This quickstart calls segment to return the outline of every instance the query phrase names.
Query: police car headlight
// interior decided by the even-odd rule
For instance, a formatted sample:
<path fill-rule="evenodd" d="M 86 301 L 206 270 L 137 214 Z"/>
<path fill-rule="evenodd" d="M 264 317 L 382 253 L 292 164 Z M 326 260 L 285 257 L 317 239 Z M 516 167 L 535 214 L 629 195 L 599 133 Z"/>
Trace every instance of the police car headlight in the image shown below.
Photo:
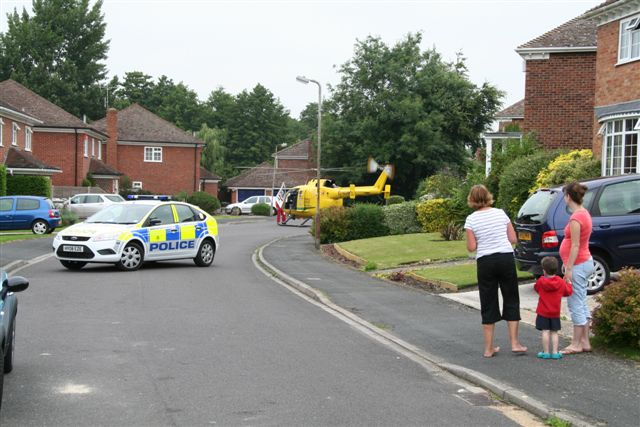
<path fill-rule="evenodd" d="M 60 233 L 56 234 L 54 240 L 62 240 L 62 238 L 60 234 L 58 234 Z"/>
<path fill-rule="evenodd" d="M 96 242 L 100 241 L 104 241 L 117 240 L 119 233 L 115 234 L 116 233 L 108 233 L 106 234 L 99 234 L 93 237 L 92 240 Z"/>

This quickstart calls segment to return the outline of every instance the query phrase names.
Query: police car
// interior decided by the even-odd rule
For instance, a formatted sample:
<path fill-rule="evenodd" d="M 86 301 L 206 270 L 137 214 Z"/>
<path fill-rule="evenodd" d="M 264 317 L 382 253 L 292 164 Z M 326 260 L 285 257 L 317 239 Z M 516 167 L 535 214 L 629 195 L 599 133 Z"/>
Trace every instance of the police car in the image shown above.
<path fill-rule="evenodd" d="M 114 263 L 120 270 L 131 271 L 138 270 L 144 261 L 154 261 L 192 258 L 196 265 L 205 267 L 211 265 L 219 245 L 217 223 L 214 218 L 197 207 L 186 203 L 176 202 L 164 202 L 141 200 L 111 205 L 90 217 L 84 222 L 69 227 L 57 234 L 53 242 L 53 249 L 56 257 L 65 268 L 78 271 L 88 263 Z"/>

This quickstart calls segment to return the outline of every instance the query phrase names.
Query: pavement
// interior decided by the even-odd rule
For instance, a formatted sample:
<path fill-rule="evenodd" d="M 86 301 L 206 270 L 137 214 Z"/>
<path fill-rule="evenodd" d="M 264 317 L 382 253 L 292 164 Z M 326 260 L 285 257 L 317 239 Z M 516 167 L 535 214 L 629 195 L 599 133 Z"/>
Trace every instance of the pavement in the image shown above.
<path fill-rule="evenodd" d="M 541 349 L 540 333 L 530 324 L 535 317 L 536 296 L 531 284 L 521 285 L 521 308 L 520 341 L 529 348 L 526 355 L 511 354 L 505 321 L 496 325 L 496 344 L 502 349 L 494 358 L 483 358 L 483 343 L 477 291 L 454 294 L 433 294 L 422 290 L 373 277 L 366 273 L 335 262 L 319 254 L 308 234 L 279 239 L 259 249 L 257 257 L 269 274 L 335 311 L 347 316 L 380 336 L 395 343 L 415 356 L 436 365 L 443 370 L 486 388 L 501 398 L 545 419 L 552 416 L 568 421 L 574 426 L 640 426 L 640 366 L 636 363 L 597 351 L 567 356 L 560 360 L 541 360 L 535 356 Z M 565 332 L 572 327 L 568 320 L 563 320 Z M 570 342 L 565 338 L 560 339 L 561 348 Z"/>
<path fill-rule="evenodd" d="M 408 286 L 379 279 L 363 272 L 335 262 L 319 254 L 307 233 L 276 240 L 260 248 L 256 256 L 259 264 L 278 280 L 303 293 L 368 330 L 377 339 L 386 340 L 402 349 L 403 353 L 419 363 L 426 363 L 485 388 L 504 400 L 517 405 L 542 418 L 553 416 L 569 422 L 574 426 L 640 426 L 640 364 L 596 351 L 565 357 L 561 360 L 540 360 L 534 356 L 541 350 L 540 335 L 532 325 L 537 298 L 531 284 L 523 284 L 520 288 L 523 321 L 520 327 L 520 339 L 529 349 L 527 355 L 515 355 L 510 352 L 506 325 L 500 321 L 496 327 L 496 343 L 502 349 L 494 358 L 482 358 L 483 345 L 477 291 L 452 294 L 434 294 Z M 0 244 L 0 266 L 9 272 L 51 256 L 51 239 L 43 238 Z M 568 332 L 572 326 L 568 320 L 563 320 L 563 331 Z M 568 344 L 567 338 L 561 338 L 561 346 Z"/>

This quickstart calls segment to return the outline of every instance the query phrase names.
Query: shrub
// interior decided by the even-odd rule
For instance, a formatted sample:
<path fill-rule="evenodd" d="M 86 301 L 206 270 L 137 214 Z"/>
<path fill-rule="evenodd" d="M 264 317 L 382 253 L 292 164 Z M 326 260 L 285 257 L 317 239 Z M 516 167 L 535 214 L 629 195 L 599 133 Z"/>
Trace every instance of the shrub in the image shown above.
<path fill-rule="evenodd" d="M 269 216 L 271 213 L 272 208 L 269 204 L 263 203 L 256 203 L 258 204 L 254 204 L 251 208 L 251 213 L 254 215 L 265 216 Z"/>
<path fill-rule="evenodd" d="M 424 232 L 435 232 L 439 231 L 447 224 L 455 219 L 453 214 L 454 202 L 450 199 L 432 199 L 417 204 L 416 207 L 417 218 Z"/>
<path fill-rule="evenodd" d="M 561 185 L 571 181 L 595 177 L 600 175 L 601 169 L 601 163 L 599 159 L 594 158 L 592 150 L 586 149 L 582 150 L 575 150 L 568 153 L 559 155 L 538 173 L 534 186 L 530 190 L 530 194 L 539 188 L 544 187 L 548 188 L 557 185 Z"/>
<path fill-rule="evenodd" d="M 33 176 L 20 175 L 8 177 L 6 195 L 25 195 L 40 196 L 50 198 L 51 196 L 51 183 L 48 177 L 42 176 Z"/>
<path fill-rule="evenodd" d="M 187 202 L 189 198 L 189 196 L 188 192 L 184 191 L 181 191 L 172 196 L 172 200 Z"/>
<path fill-rule="evenodd" d="M 596 299 L 599 304 L 593 314 L 593 333 L 607 343 L 628 346 L 640 350 L 640 270 L 622 270 L 618 281 L 608 285 Z"/>
<path fill-rule="evenodd" d="M 418 221 L 416 214 L 416 201 L 412 201 L 383 207 L 384 219 L 390 235 L 398 235 L 403 234 L 418 233 L 422 231 L 422 227 Z"/>
<path fill-rule="evenodd" d="M 458 187 L 454 189 L 452 200 L 453 204 L 452 213 L 452 219 L 458 221 L 462 221 L 474 211 L 467 205 L 467 198 L 470 190 L 473 185 L 481 184 L 486 185 L 486 181 L 484 164 L 476 161 L 474 161 L 471 166 L 467 175 Z"/>
<path fill-rule="evenodd" d="M 435 198 L 451 198 L 453 195 L 455 190 L 462 183 L 462 179 L 449 171 L 442 171 L 427 178 L 420 183 L 416 192 L 416 198 L 427 195 L 431 195 Z"/>
<path fill-rule="evenodd" d="M 451 221 L 443 227 L 440 231 L 440 233 L 444 240 L 449 241 L 455 241 L 462 240 L 463 232 L 463 226 L 459 222 Z"/>
<path fill-rule="evenodd" d="M 348 240 L 364 239 L 374 237 L 389 235 L 389 230 L 385 222 L 383 210 L 381 206 L 372 204 L 357 203 L 352 207 L 347 210 L 347 215 L 349 226 Z"/>
<path fill-rule="evenodd" d="M 197 191 L 192 194 L 187 198 L 187 202 L 194 205 L 199 207 L 205 211 L 210 214 L 214 214 L 221 206 L 219 200 L 215 197 L 205 192 Z"/>
<path fill-rule="evenodd" d="M 364 267 L 364 271 L 372 271 L 377 269 L 378 268 L 376 263 L 372 261 L 368 261 L 366 265 Z"/>
<path fill-rule="evenodd" d="M 61 222 L 60 226 L 64 227 L 72 225 L 78 222 L 79 218 L 72 212 L 66 207 L 60 210 Z"/>
<path fill-rule="evenodd" d="M 542 151 L 515 160 L 508 166 L 504 170 L 499 183 L 499 193 L 495 205 L 504 210 L 511 218 L 515 218 L 519 209 L 529 196 L 529 190 L 534 184 L 540 170 L 546 166 L 551 160 L 557 156 L 557 152 L 551 151 Z"/>
<path fill-rule="evenodd" d="M 0 165 L 0 196 L 4 196 L 6 195 L 7 187 L 7 181 L 6 168 L 4 165 Z"/>
<path fill-rule="evenodd" d="M 347 216 L 347 208 L 341 207 L 333 207 L 321 210 L 320 219 L 320 243 L 331 243 L 340 242 L 348 240 L 349 230 L 349 220 Z M 314 235 L 315 231 L 315 226 L 311 226 L 311 234 Z"/>
<path fill-rule="evenodd" d="M 510 165 L 516 160 L 535 153 L 539 150 L 540 145 L 534 133 L 525 134 L 522 139 L 510 139 L 494 145 L 492 152 L 491 167 L 490 173 L 485 179 L 484 183 L 489 190 L 494 196 L 494 201 L 499 197 L 500 189 L 500 181 L 504 171 Z"/>
<path fill-rule="evenodd" d="M 405 200 L 403 196 L 399 195 L 392 195 L 386 200 L 386 204 L 387 206 L 397 204 L 403 203 Z"/>

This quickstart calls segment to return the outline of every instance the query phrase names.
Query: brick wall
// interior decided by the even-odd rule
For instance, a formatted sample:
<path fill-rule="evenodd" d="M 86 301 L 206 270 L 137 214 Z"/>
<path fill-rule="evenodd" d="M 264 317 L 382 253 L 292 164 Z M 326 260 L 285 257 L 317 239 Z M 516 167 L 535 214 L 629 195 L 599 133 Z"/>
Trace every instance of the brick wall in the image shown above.
<path fill-rule="evenodd" d="M 2 133 L 3 131 L 2 145 L 0 148 L 0 162 L 4 162 L 8 153 L 9 148 L 12 146 L 13 134 L 13 124 L 17 123 L 20 128 L 17 133 L 17 145 L 16 147 L 23 151 L 25 147 L 25 141 L 26 125 L 22 122 L 13 120 L 7 117 L 1 116 L 4 123 Z M 33 145 L 33 136 L 32 138 L 32 147 Z"/>
<path fill-rule="evenodd" d="M 144 162 L 144 146 L 119 145 L 117 151 L 118 161 L 118 170 L 129 177 L 131 181 L 141 181 L 144 190 L 160 194 L 174 194 L 181 191 L 186 191 L 190 193 L 198 189 L 200 180 L 199 169 L 200 164 L 201 148 L 198 148 L 194 155 L 195 148 L 191 146 L 181 147 L 163 147 L 162 162 Z"/>
<path fill-rule="evenodd" d="M 204 182 L 201 185 L 201 189 L 199 190 L 207 193 L 217 198 L 219 198 L 218 189 L 218 183 Z"/>
<path fill-rule="evenodd" d="M 619 20 L 598 27 L 598 46 L 596 68 L 595 106 L 600 107 L 640 99 L 640 60 L 618 65 L 619 24 Z M 597 135 L 600 125 L 594 117 L 593 126 L 593 150 L 596 155 L 601 156 L 602 146 L 602 137 Z"/>
<path fill-rule="evenodd" d="M 315 164 L 311 165 L 309 160 L 303 159 L 282 159 L 278 158 L 278 169 L 284 170 L 290 177 L 299 181 L 299 184 L 305 184 L 308 180 L 316 177 Z M 278 178 L 276 175 L 276 185 L 277 189 L 281 185 L 282 181 L 278 182 Z"/>
<path fill-rule="evenodd" d="M 529 60 L 526 64 L 525 117 L 523 127 L 524 132 L 535 132 L 545 148 L 592 148 L 594 104 L 596 53 L 564 53 L 562 54 L 551 54 L 548 60 Z"/>
<path fill-rule="evenodd" d="M 52 184 L 59 186 L 78 186 L 82 184 L 82 180 L 86 177 L 89 165 L 83 156 L 83 148 L 84 134 L 77 134 L 78 141 L 77 143 L 78 155 L 77 162 L 73 160 L 76 159 L 76 135 L 73 133 L 59 133 L 39 132 L 35 131 L 32 138 L 33 155 L 45 163 L 52 166 L 58 167 L 63 172 L 52 175 Z"/>

